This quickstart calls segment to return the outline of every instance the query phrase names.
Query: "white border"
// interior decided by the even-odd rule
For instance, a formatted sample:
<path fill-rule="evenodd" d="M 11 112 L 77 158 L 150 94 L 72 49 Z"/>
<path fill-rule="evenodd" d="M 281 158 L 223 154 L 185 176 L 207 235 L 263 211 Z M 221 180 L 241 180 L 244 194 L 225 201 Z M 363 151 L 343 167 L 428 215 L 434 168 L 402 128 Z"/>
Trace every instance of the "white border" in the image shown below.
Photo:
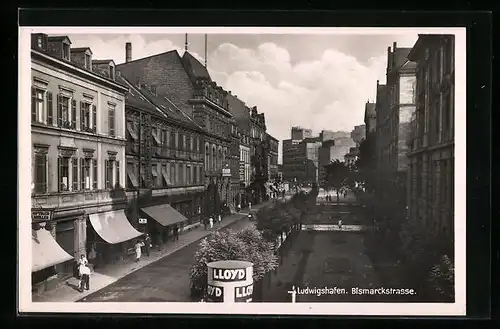
<path fill-rule="evenodd" d="M 201 27 L 165 28 L 149 27 L 22 27 L 19 30 L 19 114 L 18 127 L 19 173 L 31 173 L 31 143 L 29 110 L 31 66 L 30 55 L 30 34 L 40 32 L 52 34 L 162 34 L 200 33 L 237 34 L 363 34 L 367 35 L 420 33 L 435 34 L 455 34 L 455 40 L 455 226 L 455 303 L 270 303 L 248 303 L 225 304 L 222 309 L 218 303 L 35 303 L 31 302 L 31 274 L 29 269 L 31 261 L 31 243 L 19 243 L 18 290 L 19 312 L 48 312 L 123 313 L 144 313 L 157 314 L 168 313 L 191 314 L 201 313 L 230 314 L 328 315 L 394 315 L 417 316 L 421 315 L 438 316 L 466 315 L 466 184 L 466 28 L 291 28 Z M 19 202 L 18 207 L 19 241 L 31 241 L 31 216 L 30 175 L 20 175 L 18 179 Z"/>

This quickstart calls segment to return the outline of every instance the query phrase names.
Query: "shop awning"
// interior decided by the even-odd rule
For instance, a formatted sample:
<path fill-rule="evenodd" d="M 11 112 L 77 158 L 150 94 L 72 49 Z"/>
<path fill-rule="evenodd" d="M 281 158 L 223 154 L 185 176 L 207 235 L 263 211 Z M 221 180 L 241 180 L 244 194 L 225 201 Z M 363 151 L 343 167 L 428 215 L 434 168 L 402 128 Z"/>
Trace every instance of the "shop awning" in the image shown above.
<path fill-rule="evenodd" d="M 163 226 L 166 226 L 174 224 L 185 221 L 187 221 L 187 218 L 176 210 L 169 204 L 162 204 L 162 205 L 147 207 L 141 209 L 144 213 L 156 221 Z"/>
<path fill-rule="evenodd" d="M 90 221 L 94 229 L 102 239 L 111 244 L 114 244 L 130 240 L 143 234 L 137 231 L 129 222 L 123 210 L 118 210 L 116 211 L 111 211 L 103 213 L 91 214 L 89 216 Z"/>
<path fill-rule="evenodd" d="M 74 258 L 66 252 L 56 241 L 49 231 L 44 228 L 37 230 L 32 230 L 32 272 L 38 271 L 48 267 L 53 266 L 70 260 Z"/>

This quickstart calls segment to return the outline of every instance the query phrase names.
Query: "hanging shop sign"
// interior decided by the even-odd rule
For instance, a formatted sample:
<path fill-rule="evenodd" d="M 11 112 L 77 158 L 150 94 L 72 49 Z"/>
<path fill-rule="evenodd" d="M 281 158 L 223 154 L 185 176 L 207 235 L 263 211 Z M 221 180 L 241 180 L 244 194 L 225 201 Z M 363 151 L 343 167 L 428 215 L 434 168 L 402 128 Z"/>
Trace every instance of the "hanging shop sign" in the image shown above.
<path fill-rule="evenodd" d="M 52 210 L 48 210 L 32 209 L 32 221 L 48 221 L 52 220 L 53 211 Z"/>
<path fill-rule="evenodd" d="M 208 263 L 208 291 L 207 289 L 208 300 L 212 302 L 251 302 L 253 293 L 253 264 L 249 262 L 228 260 L 229 261 L 220 261 Z"/>
<path fill-rule="evenodd" d="M 139 218 L 138 221 L 139 224 L 147 224 L 147 219 L 145 218 Z"/>
<path fill-rule="evenodd" d="M 222 176 L 225 177 L 229 177 L 231 176 L 231 172 L 230 168 L 223 168 L 222 171 Z"/>

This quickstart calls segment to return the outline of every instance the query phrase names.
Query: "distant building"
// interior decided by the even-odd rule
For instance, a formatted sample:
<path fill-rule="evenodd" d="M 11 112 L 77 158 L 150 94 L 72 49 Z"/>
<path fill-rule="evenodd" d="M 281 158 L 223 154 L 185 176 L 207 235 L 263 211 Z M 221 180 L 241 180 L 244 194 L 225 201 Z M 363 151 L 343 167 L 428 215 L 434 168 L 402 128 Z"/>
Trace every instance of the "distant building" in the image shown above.
<path fill-rule="evenodd" d="M 455 41 L 453 35 L 420 35 L 408 57 L 417 64 L 416 77 L 416 103 L 417 109 L 412 122 L 411 131 L 407 140 L 409 148 L 408 203 L 410 220 L 417 220 L 424 224 L 427 228 L 441 234 L 453 235 L 454 229 L 454 124 L 455 110 L 454 105 L 455 83 Z"/>
<path fill-rule="evenodd" d="M 365 137 L 366 133 L 366 129 L 365 125 L 357 125 L 359 126 L 355 126 L 351 133 L 351 137 L 352 139 L 356 144 L 358 146 Z"/>
<path fill-rule="evenodd" d="M 321 147 L 322 143 L 319 137 L 315 138 L 306 138 L 300 143 L 302 150 L 304 164 L 304 169 L 305 173 L 304 175 L 305 179 L 304 180 L 306 184 L 318 183 L 319 175 L 319 148 Z"/>
<path fill-rule="evenodd" d="M 302 148 L 300 144 L 301 140 L 295 140 L 289 139 L 282 141 L 283 155 L 283 180 L 288 182 L 292 182 L 299 181 L 297 182 L 305 181 L 305 174 L 304 167 L 305 155 Z"/>
<path fill-rule="evenodd" d="M 335 138 L 335 132 L 334 132 L 330 130 L 322 130 L 319 137 L 322 142 L 330 140 L 334 140 Z"/>
<path fill-rule="evenodd" d="M 359 151 L 358 147 L 351 147 L 349 151 L 344 157 L 344 162 L 348 165 L 354 165 L 356 162 L 359 156 Z"/>
<path fill-rule="evenodd" d="M 291 139 L 300 141 L 306 138 L 308 138 L 312 137 L 312 130 L 310 129 L 306 129 L 298 126 L 294 126 L 291 130 Z"/>

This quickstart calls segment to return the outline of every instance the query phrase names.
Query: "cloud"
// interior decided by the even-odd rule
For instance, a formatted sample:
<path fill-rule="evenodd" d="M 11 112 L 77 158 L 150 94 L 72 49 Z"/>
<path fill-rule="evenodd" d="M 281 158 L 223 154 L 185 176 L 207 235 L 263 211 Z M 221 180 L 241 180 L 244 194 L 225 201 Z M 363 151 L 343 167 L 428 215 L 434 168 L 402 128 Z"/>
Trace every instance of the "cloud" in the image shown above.
<path fill-rule="evenodd" d="M 317 52 L 301 60 L 291 61 L 292 54 L 285 48 L 273 42 L 263 42 L 252 48 L 242 46 L 234 41 L 221 43 L 208 54 L 208 65 L 211 76 L 217 83 L 246 102 L 248 106 L 257 106 L 259 112 L 265 113 L 268 130 L 272 135 L 280 140 L 289 139 L 291 126 L 298 125 L 312 129 L 317 135 L 322 129 L 351 131 L 355 125 L 363 124 L 364 106 L 367 100 L 374 100 L 377 79 L 385 84 L 386 49 L 393 44 L 381 44 L 378 51 L 371 51 L 369 55 L 361 56 L 345 49 L 341 51 L 329 43 L 320 47 L 311 47 L 311 51 Z M 74 47 L 90 46 L 96 59 L 113 58 L 117 64 L 125 61 L 125 42 L 132 42 L 132 58 L 136 59 L 176 49 L 182 54 L 183 50 L 179 41 L 175 43 L 166 38 L 146 38 L 140 35 L 117 35 L 103 39 L 92 35 L 70 35 Z M 194 52 L 191 53 L 203 63 L 203 57 Z M 302 47 L 300 51 L 308 51 Z"/>

